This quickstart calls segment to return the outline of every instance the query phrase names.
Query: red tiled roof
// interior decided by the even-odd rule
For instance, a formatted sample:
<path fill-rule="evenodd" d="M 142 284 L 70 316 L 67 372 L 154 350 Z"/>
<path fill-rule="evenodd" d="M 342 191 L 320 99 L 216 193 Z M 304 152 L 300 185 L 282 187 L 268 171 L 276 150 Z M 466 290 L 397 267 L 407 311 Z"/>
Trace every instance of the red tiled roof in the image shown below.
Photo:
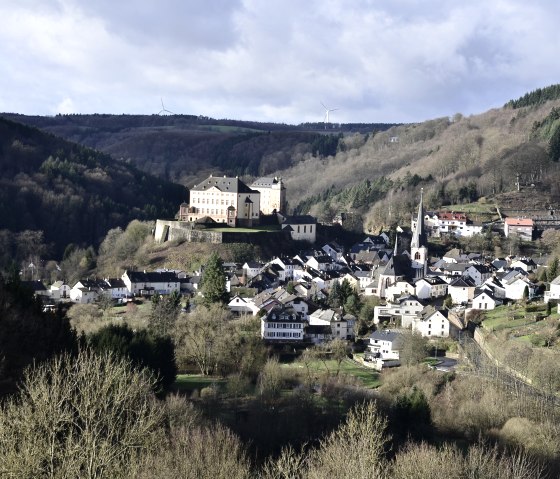
<path fill-rule="evenodd" d="M 508 226 L 533 226 L 533 220 L 528 218 L 506 218 L 505 221 Z"/>
<path fill-rule="evenodd" d="M 467 217 L 466 214 L 462 213 L 458 213 L 452 212 L 445 211 L 441 212 L 438 212 L 437 215 L 440 220 L 448 220 L 463 221 L 467 221 Z"/>

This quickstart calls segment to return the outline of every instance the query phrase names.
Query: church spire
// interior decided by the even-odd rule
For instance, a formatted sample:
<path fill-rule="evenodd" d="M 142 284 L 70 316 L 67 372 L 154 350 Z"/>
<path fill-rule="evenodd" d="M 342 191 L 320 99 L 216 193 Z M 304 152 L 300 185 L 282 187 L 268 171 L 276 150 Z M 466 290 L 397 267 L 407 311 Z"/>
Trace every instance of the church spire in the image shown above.
<path fill-rule="evenodd" d="M 398 253 L 398 232 L 395 232 L 395 242 L 393 256 L 396 256 Z"/>
<path fill-rule="evenodd" d="M 416 226 L 413 236 L 411 244 L 411 248 L 419 248 L 426 245 L 425 244 L 424 223 L 423 218 L 424 214 L 423 209 L 423 188 L 421 188 L 421 193 L 417 219 Z"/>

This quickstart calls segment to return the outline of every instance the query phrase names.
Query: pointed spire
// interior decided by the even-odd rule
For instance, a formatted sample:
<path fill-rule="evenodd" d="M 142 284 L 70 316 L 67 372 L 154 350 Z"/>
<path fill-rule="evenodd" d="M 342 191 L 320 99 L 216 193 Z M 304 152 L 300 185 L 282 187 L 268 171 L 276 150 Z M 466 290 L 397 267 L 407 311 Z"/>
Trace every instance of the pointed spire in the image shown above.
<path fill-rule="evenodd" d="M 395 242 L 393 255 L 396 256 L 398 253 L 398 232 L 395 232 Z"/>
<path fill-rule="evenodd" d="M 421 188 L 421 193 L 417 219 L 416 226 L 412 240 L 411 245 L 412 248 L 418 248 L 424 245 L 424 229 L 423 214 L 424 216 L 423 207 L 423 188 Z"/>

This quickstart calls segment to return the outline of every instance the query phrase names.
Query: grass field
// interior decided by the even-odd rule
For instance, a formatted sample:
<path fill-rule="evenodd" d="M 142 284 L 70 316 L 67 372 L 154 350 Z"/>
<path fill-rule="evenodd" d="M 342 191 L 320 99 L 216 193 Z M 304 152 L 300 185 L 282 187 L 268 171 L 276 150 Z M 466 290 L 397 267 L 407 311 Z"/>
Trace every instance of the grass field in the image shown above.
<path fill-rule="evenodd" d="M 206 376 L 198 374 L 178 374 L 175 383 L 173 384 L 173 388 L 178 391 L 183 392 L 187 392 L 191 393 L 195 390 L 200 390 L 213 384 L 224 385 L 226 380 L 218 377 Z"/>
<path fill-rule="evenodd" d="M 367 368 L 361 366 L 355 362 L 349 359 L 344 359 L 341 364 L 340 369 L 340 374 L 344 374 L 357 377 L 365 388 L 376 388 L 381 384 L 379 374 L 374 370 Z M 331 374 L 335 372 L 337 368 L 336 361 L 332 360 L 327 360 L 326 365 L 321 361 L 314 361 L 309 368 L 317 372 L 327 372 L 327 367 Z M 305 368 L 302 364 L 295 363 L 284 366 L 287 368 L 292 368 L 297 370 L 301 374 L 305 374 Z"/>
<path fill-rule="evenodd" d="M 513 329 L 535 323 L 535 314 L 542 313 L 547 310 L 545 306 L 534 312 L 526 312 L 524 308 L 513 308 L 510 306 L 500 306 L 493 310 L 485 312 L 485 318 L 482 324 L 483 328 L 492 331 L 497 331 L 505 329 Z"/>

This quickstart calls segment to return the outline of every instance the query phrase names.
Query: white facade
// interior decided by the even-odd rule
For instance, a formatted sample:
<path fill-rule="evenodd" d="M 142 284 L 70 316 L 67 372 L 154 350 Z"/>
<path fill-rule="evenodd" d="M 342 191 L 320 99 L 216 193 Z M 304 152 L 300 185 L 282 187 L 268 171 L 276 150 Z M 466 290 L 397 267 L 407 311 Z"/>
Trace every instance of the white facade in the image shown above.
<path fill-rule="evenodd" d="M 282 181 L 282 178 L 275 177 L 273 178 L 260 178 L 251 184 L 251 189 L 260 192 L 260 210 L 262 214 L 269 215 L 275 212 L 285 211 L 286 201 L 286 189 Z"/>
<path fill-rule="evenodd" d="M 450 323 L 446 316 L 443 312 L 432 307 L 427 307 L 421 316 L 421 317 L 414 321 L 412 325 L 412 330 L 420 333 L 424 337 L 448 337 L 450 330 Z"/>
<path fill-rule="evenodd" d="M 383 360 L 398 360 L 399 358 L 400 342 L 402 341 L 402 337 L 399 333 L 390 331 L 375 331 L 370 337 L 368 348 L 369 352 L 374 355 L 378 355 Z"/>
<path fill-rule="evenodd" d="M 496 308 L 497 302 L 491 295 L 484 291 L 474 297 L 472 305 L 472 309 L 483 310 L 491 310 Z"/>
<path fill-rule="evenodd" d="M 261 338 L 268 341 L 285 342 L 302 342 L 304 339 L 304 334 L 305 328 L 308 323 L 304 320 L 293 310 L 281 308 L 273 308 L 269 313 L 261 318 Z"/>
<path fill-rule="evenodd" d="M 429 299 L 433 298 L 444 297 L 447 293 L 447 283 L 439 278 L 435 277 L 433 278 L 423 278 L 419 280 L 415 283 L 415 290 L 414 294 L 420 299 Z"/>
<path fill-rule="evenodd" d="M 190 203 L 186 209 L 181 209 L 179 219 L 183 221 L 195 221 L 206 216 L 211 218 L 215 221 L 233 226 L 237 224 L 249 225 L 258 223 L 260 216 L 260 192 L 251 189 L 238 178 L 222 177 L 215 177 L 211 176 L 190 190 Z"/>

